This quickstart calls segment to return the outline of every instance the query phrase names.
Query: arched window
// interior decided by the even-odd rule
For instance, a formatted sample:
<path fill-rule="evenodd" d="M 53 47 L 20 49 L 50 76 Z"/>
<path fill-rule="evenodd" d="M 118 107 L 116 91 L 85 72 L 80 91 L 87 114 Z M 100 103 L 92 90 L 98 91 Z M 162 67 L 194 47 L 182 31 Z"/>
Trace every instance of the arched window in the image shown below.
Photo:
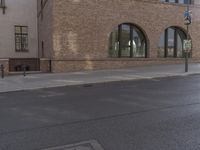
<path fill-rule="evenodd" d="M 175 27 L 169 27 L 161 34 L 160 39 L 158 46 L 158 57 L 180 57 L 180 58 L 184 56 L 183 47 L 183 42 L 187 37 L 185 32 L 179 28 Z"/>
<path fill-rule="evenodd" d="M 132 57 L 130 58 L 137 57 L 135 58 L 147 57 L 147 42 L 145 37 L 142 31 L 136 26 L 132 24 L 124 23 L 115 28 L 111 34 L 110 37 L 109 53 L 110 57 Z"/>

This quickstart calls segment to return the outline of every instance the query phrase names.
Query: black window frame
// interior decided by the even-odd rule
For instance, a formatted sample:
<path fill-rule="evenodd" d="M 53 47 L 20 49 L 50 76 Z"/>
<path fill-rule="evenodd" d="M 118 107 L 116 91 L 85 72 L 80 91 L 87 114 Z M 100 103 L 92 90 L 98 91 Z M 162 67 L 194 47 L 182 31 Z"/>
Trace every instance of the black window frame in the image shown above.
<path fill-rule="evenodd" d="M 117 36 L 119 45 L 118 49 L 119 47 L 118 51 L 118 55 L 115 57 L 122 58 L 148 58 L 148 45 L 147 38 L 143 31 L 142 32 L 141 28 L 136 25 L 132 23 L 123 23 L 119 25 L 118 26 L 118 38 Z M 141 33 L 144 38 L 145 46 L 145 52 L 144 57 L 138 57 L 134 56 L 133 51 L 133 34 L 131 34 L 133 31 L 135 27 L 140 33 Z M 123 50 L 121 42 L 122 40 L 122 26 L 124 25 L 128 25 L 130 28 L 130 43 L 131 41 L 129 48 L 130 46 L 130 52 L 129 56 L 122 56 L 122 48 Z"/>
<path fill-rule="evenodd" d="M 166 29 L 165 28 L 164 35 L 164 58 L 170 58 L 170 56 L 168 54 L 168 49 L 169 47 L 168 42 L 169 38 L 168 31 L 170 28 L 174 30 L 174 40 L 173 38 L 174 44 L 174 51 L 173 58 L 184 58 L 184 49 L 183 51 L 183 55 L 182 57 L 178 57 L 177 54 L 178 54 L 178 50 L 177 43 L 178 45 L 177 41 L 178 43 L 177 39 L 178 35 L 183 37 L 182 38 L 181 40 L 183 40 L 187 38 L 187 34 L 181 29 L 177 27 L 170 27 Z M 192 55 L 188 56 L 191 57 L 191 56 Z"/>
<path fill-rule="evenodd" d="M 28 26 L 15 25 L 14 30 L 15 28 L 15 51 L 18 52 L 28 52 L 29 51 L 28 46 L 29 48 L 29 44 L 28 40 L 29 42 L 28 33 Z M 20 40 L 20 45 L 21 49 L 17 49 L 17 38 L 19 35 L 21 39 L 23 39 L 21 38 L 25 36 L 27 40 L 25 41 L 27 41 L 26 46 L 27 44 L 26 49 L 22 49 L 22 48 L 24 44 L 22 41 L 22 40 Z M 27 33 L 23 33 L 22 29 L 24 28 L 27 28 Z M 17 27 L 20 28 L 20 33 L 16 33 L 16 29 Z"/>

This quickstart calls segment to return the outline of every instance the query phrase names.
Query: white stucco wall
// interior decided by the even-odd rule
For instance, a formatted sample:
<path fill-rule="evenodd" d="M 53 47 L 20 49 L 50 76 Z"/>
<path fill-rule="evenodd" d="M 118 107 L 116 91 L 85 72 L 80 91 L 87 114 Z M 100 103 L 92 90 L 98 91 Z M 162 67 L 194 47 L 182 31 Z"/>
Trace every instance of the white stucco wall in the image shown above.
<path fill-rule="evenodd" d="M 37 30 L 37 1 L 35 0 L 5 0 L 6 5 L 7 9 L 5 14 L 2 13 L 2 9 L 0 7 L 0 58 L 37 58 L 38 52 L 38 46 L 37 37 L 38 39 Z M 17 25 L 28 26 L 28 39 L 29 37 L 28 45 L 29 51 L 27 52 L 16 52 L 15 49 L 15 33 L 14 26 Z"/>

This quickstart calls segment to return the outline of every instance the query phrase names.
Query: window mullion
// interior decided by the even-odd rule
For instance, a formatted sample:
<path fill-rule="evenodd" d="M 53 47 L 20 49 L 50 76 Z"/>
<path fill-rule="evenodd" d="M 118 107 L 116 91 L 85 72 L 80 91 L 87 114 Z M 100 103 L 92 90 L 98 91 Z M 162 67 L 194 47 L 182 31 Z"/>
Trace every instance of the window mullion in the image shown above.
<path fill-rule="evenodd" d="M 174 29 L 174 57 L 177 57 L 177 36 L 178 38 L 177 33 L 177 29 Z"/>
<path fill-rule="evenodd" d="M 20 32 L 21 36 L 20 34 L 21 44 L 21 51 L 23 51 L 23 42 L 22 37 L 23 39 L 22 31 L 22 27 L 20 27 L 21 33 Z"/>
<path fill-rule="evenodd" d="M 122 44 L 121 43 L 122 39 L 121 41 L 122 36 L 121 38 L 122 30 L 122 25 L 119 25 L 118 30 L 118 34 L 119 48 L 118 55 L 119 59 L 121 56 Z"/>
<path fill-rule="evenodd" d="M 132 59 L 133 55 L 133 28 L 134 27 L 130 26 L 130 45 L 131 43 L 130 48 L 130 56 Z"/>
<path fill-rule="evenodd" d="M 168 57 L 168 29 L 166 29 L 165 32 L 165 44 L 164 42 L 165 46 L 165 57 Z"/>

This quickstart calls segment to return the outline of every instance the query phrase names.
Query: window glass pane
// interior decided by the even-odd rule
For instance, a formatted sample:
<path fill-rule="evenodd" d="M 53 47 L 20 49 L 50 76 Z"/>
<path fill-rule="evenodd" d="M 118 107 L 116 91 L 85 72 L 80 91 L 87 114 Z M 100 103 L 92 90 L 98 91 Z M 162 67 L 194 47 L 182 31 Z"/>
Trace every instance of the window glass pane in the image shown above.
<path fill-rule="evenodd" d="M 121 56 L 128 57 L 130 56 L 131 45 L 130 34 L 130 26 L 126 24 L 123 24 L 121 27 L 121 36 L 120 38 L 121 42 L 120 40 L 121 48 Z"/>
<path fill-rule="evenodd" d="M 145 57 L 145 53 L 146 43 L 144 36 L 141 34 L 140 30 L 136 29 L 138 28 L 133 28 L 133 34 L 132 32 L 133 36 L 133 43 L 132 41 L 133 47 L 133 56 L 136 57 Z"/>
<path fill-rule="evenodd" d="M 113 32 L 112 32 L 110 36 L 109 55 L 112 57 L 146 57 L 147 44 L 146 41 L 144 34 L 135 26 L 131 24 L 122 24 L 117 27 L 119 28 L 115 28 Z"/>
<path fill-rule="evenodd" d="M 179 34 L 177 37 L 177 57 L 183 57 L 183 40 L 182 42 L 181 38 Z"/>
<path fill-rule="evenodd" d="M 16 35 L 15 39 L 16 41 L 16 51 L 20 51 L 21 49 L 21 36 L 20 35 Z"/>
<path fill-rule="evenodd" d="M 158 57 L 165 57 L 165 44 L 164 46 L 165 40 L 165 32 L 163 32 L 160 37 L 160 38 L 158 46 Z"/>
<path fill-rule="evenodd" d="M 27 35 L 22 35 L 21 40 L 21 49 L 23 50 L 27 50 L 28 48 L 28 40 Z"/>
<path fill-rule="evenodd" d="M 119 46 L 118 33 L 119 29 L 117 28 L 119 27 L 115 28 L 113 32 L 112 32 L 110 36 L 110 40 L 109 55 L 112 57 L 118 57 L 119 50 Z"/>
<path fill-rule="evenodd" d="M 22 33 L 28 33 L 28 28 L 26 27 L 22 27 Z"/>
<path fill-rule="evenodd" d="M 184 4 L 184 0 L 179 0 L 180 5 L 181 4 Z"/>
<path fill-rule="evenodd" d="M 183 57 L 184 56 L 183 47 L 183 42 L 186 38 L 187 39 L 186 35 L 182 30 L 178 29 L 176 29 L 178 34 L 178 35 L 177 39 L 178 37 L 177 44 L 177 57 Z"/>
<path fill-rule="evenodd" d="M 184 3 L 186 4 L 190 3 L 188 4 L 192 4 L 192 0 L 184 0 Z"/>
<path fill-rule="evenodd" d="M 189 4 L 187 3 L 192 4 L 192 0 L 159 0 L 162 2 L 177 3 L 182 4 Z"/>
<path fill-rule="evenodd" d="M 160 40 L 158 46 L 158 57 L 183 57 L 183 40 L 186 39 L 186 34 L 180 29 L 175 27 L 171 27 L 171 28 L 166 29 L 166 32 L 163 32 L 160 37 Z M 167 42 L 165 46 L 165 41 Z M 175 35 L 176 33 L 176 37 Z"/>
<path fill-rule="evenodd" d="M 27 51 L 28 49 L 28 27 L 22 26 L 15 26 L 15 43 L 16 51 Z"/>
<path fill-rule="evenodd" d="M 174 57 L 174 33 L 175 33 L 174 29 L 170 28 L 168 30 L 168 57 Z"/>
<path fill-rule="evenodd" d="M 175 3 L 175 0 L 169 0 L 169 2 Z"/>
<path fill-rule="evenodd" d="M 16 26 L 15 29 L 15 33 L 21 33 L 21 28 Z"/>

